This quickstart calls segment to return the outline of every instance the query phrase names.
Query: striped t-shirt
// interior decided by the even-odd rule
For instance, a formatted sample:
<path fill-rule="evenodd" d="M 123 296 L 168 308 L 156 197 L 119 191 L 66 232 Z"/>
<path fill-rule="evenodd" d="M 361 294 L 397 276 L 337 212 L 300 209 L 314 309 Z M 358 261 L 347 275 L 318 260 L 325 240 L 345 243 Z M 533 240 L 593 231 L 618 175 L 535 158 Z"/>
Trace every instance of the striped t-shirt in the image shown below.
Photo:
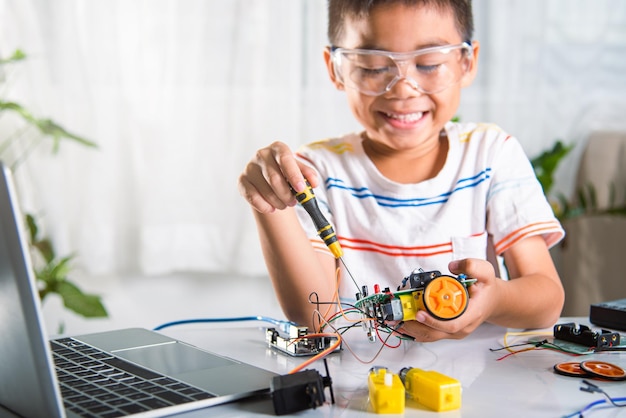
<path fill-rule="evenodd" d="M 371 292 L 374 284 L 395 290 L 404 277 L 416 269 L 437 270 L 449 275 L 447 267 L 450 260 L 472 257 L 491 260 L 498 270 L 501 265 L 493 254 L 499 256 L 518 241 L 532 235 L 542 235 L 549 247 L 562 239 L 564 232 L 548 203 L 526 155 L 518 141 L 494 125 L 450 122 L 445 127 L 450 146 L 445 164 L 437 177 L 415 184 L 402 184 L 389 180 L 380 173 L 363 149 L 361 136 L 356 133 L 312 143 L 301 148 L 297 153 L 300 158 L 317 170 L 321 183 L 315 190 L 319 205 L 334 228 L 344 252 L 344 260 L 359 285 L 368 285 Z M 318 236 L 309 215 L 298 205 L 298 215 L 315 249 L 330 253 Z M 341 296 L 351 298 L 358 290 L 346 274 L 342 274 Z"/>

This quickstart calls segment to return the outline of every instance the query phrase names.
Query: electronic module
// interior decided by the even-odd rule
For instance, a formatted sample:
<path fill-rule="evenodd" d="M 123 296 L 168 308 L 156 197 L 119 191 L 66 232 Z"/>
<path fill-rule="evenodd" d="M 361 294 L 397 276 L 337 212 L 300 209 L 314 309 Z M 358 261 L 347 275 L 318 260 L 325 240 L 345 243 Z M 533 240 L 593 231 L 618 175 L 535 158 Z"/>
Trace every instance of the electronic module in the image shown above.
<path fill-rule="evenodd" d="M 303 326 L 289 325 L 282 329 L 270 328 L 266 329 L 266 340 L 269 346 L 273 348 L 289 355 L 298 357 L 305 356 L 312 356 L 323 352 L 337 342 L 338 337 L 328 336 L 310 336 L 308 328 Z M 333 352 L 341 349 L 340 344 Z"/>
<path fill-rule="evenodd" d="M 467 308 L 469 297 L 467 287 L 476 281 L 476 279 L 468 279 L 464 274 L 457 277 L 442 274 L 438 271 L 424 271 L 420 268 L 404 278 L 397 291 L 393 292 L 388 288 L 381 290 L 378 286 L 374 286 L 374 293 L 368 296 L 368 288 L 364 286 L 361 293 L 357 295 L 356 307 L 369 317 L 381 322 L 414 320 L 418 310 L 425 310 L 439 320 L 450 320 L 459 317 Z"/>

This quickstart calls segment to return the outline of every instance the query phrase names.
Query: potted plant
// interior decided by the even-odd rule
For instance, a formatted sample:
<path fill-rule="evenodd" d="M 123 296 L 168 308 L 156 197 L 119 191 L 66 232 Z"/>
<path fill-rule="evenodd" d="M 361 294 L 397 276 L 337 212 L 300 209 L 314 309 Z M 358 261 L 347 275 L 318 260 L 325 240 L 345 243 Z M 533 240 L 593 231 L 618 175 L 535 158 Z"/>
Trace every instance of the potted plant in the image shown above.
<path fill-rule="evenodd" d="M 531 160 L 535 173 L 542 186 L 544 193 L 550 202 L 556 215 L 559 220 L 563 221 L 585 215 L 626 215 L 626 204 L 617 201 L 616 197 L 615 185 L 611 184 L 607 185 L 609 189 L 609 199 L 608 204 L 604 207 L 598 206 L 596 187 L 592 184 L 587 184 L 580 187 L 576 190 L 574 199 L 569 199 L 561 193 L 553 197 L 551 193 L 554 182 L 554 174 L 559 165 L 562 161 L 569 153 L 573 149 L 573 145 L 565 146 L 561 140 L 557 140 L 551 149 L 545 151 Z"/>
<path fill-rule="evenodd" d="M 36 145 L 45 139 L 53 140 L 53 154 L 58 151 L 61 141 L 70 141 L 89 148 L 96 148 L 95 143 L 68 131 L 51 119 L 36 117 L 19 103 L 5 99 L 7 80 L 6 69 L 18 62 L 23 60 L 27 57 L 21 50 L 17 50 L 8 58 L 0 58 L 0 118 L 15 118 L 14 123 L 19 126 L 5 135 L 0 134 L 0 159 L 15 172 L 33 150 L 32 143 Z M 40 297 L 42 301 L 50 294 L 56 294 L 60 296 L 66 308 L 84 317 L 106 317 L 108 314 L 98 295 L 85 293 L 68 278 L 75 255 L 58 256 L 50 239 L 41 233 L 36 216 L 26 213 L 25 218 L 30 245 L 33 252 L 33 260 Z"/>

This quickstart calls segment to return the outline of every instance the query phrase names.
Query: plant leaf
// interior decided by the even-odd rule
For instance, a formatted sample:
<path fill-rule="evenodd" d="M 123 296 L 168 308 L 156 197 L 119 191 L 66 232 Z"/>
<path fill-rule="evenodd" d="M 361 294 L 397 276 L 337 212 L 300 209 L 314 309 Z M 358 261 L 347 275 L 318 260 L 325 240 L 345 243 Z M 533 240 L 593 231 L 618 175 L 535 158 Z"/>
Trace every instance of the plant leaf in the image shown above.
<path fill-rule="evenodd" d="M 47 264 L 50 264 L 55 258 L 55 253 L 51 242 L 48 238 L 32 242 L 31 244 L 41 255 Z"/>
<path fill-rule="evenodd" d="M 12 55 L 12 56 L 8 58 L 4 58 L 0 59 L 0 65 L 8 64 L 9 63 L 18 61 L 23 60 L 26 58 L 26 54 L 21 50 L 20 49 L 16 49 Z"/>
<path fill-rule="evenodd" d="M 38 232 L 38 228 L 36 220 L 33 215 L 29 214 L 26 214 L 26 222 L 29 233 L 30 239 L 31 242 L 35 242 L 37 240 Z"/>
<path fill-rule="evenodd" d="M 95 295 L 83 293 L 77 286 L 67 281 L 64 281 L 58 285 L 56 291 L 61 297 L 65 307 L 85 317 L 107 317 L 108 313 L 101 302 L 100 297 Z"/>
<path fill-rule="evenodd" d="M 50 267 L 51 276 L 59 281 L 65 280 L 71 269 L 70 261 L 74 258 L 74 254 L 61 258 L 56 264 L 52 263 L 53 262 L 49 263 Z"/>
<path fill-rule="evenodd" d="M 587 186 L 590 208 L 592 211 L 596 211 L 598 208 L 597 196 L 596 189 L 592 183 L 589 183 Z"/>
<path fill-rule="evenodd" d="M 46 118 L 44 119 L 35 117 L 19 103 L 0 100 L 0 111 L 12 111 L 21 116 L 24 121 L 35 127 L 45 136 L 51 137 L 55 143 L 55 150 L 58 149 L 58 143 L 61 138 L 70 139 L 88 147 L 97 148 L 97 144 L 84 138 L 69 132 L 52 120 Z"/>
<path fill-rule="evenodd" d="M 66 130 L 51 119 L 34 119 L 34 123 L 42 133 L 47 136 L 51 136 L 54 140 L 58 148 L 58 141 L 62 138 L 70 139 L 75 141 L 85 146 L 97 148 L 97 144 L 77 135 L 71 133 Z"/>
<path fill-rule="evenodd" d="M 26 214 L 26 223 L 30 237 L 30 247 L 44 258 L 46 264 L 35 271 L 39 289 L 39 295 L 42 302 L 49 293 L 56 293 L 60 295 L 64 302 L 65 307 L 85 317 L 104 317 L 109 316 L 97 295 L 84 294 L 78 287 L 67 280 L 67 275 L 71 269 L 70 262 L 75 256 L 71 255 L 57 260 L 52 243 L 47 237 L 39 239 L 40 231 L 35 217 L 30 214 Z M 62 139 L 71 140 L 88 147 L 97 147 L 96 143 L 68 131 L 51 119 L 35 117 L 32 113 L 19 103 L 0 99 L 0 116 L 5 112 L 11 112 L 26 123 L 20 127 L 20 131 L 37 133 L 44 137 L 49 137 L 53 142 L 53 153 L 57 152 Z M 17 48 L 9 58 L 0 58 L 0 65 L 2 65 L 24 60 L 27 54 Z M 24 135 L 14 133 L 0 143 L 0 153 L 4 153 L 14 142 L 24 137 Z M 29 154 L 25 152 L 20 158 L 24 159 Z M 0 77 L 0 82 L 4 83 L 6 78 Z M 17 168 L 17 161 L 13 164 Z"/>
<path fill-rule="evenodd" d="M 570 205 L 567 198 L 566 197 L 563 193 L 559 193 L 558 197 L 557 198 L 560 204 L 561 210 L 559 214 L 557 214 L 558 219 L 563 219 L 568 217 L 571 211 Z"/>
<path fill-rule="evenodd" d="M 544 151 L 544 152 L 535 158 L 531 159 L 531 163 L 535 171 L 535 173 L 544 191 L 544 194 L 548 195 L 553 185 L 553 175 L 562 159 L 570 152 L 574 145 L 565 146 L 560 140 L 557 140 L 551 150 Z"/>
<path fill-rule="evenodd" d="M 581 210 L 586 211 L 590 208 L 587 201 L 587 197 L 585 193 L 585 189 L 581 187 L 577 192 L 579 202 L 579 206 Z"/>
<path fill-rule="evenodd" d="M 33 115 L 21 105 L 17 103 L 13 102 L 8 102 L 0 99 L 0 110 L 3 111 L 8 110 L 13 111 L 19 114 L 23 118 L 27 121 L 32 123 L 34 119 Z"/>

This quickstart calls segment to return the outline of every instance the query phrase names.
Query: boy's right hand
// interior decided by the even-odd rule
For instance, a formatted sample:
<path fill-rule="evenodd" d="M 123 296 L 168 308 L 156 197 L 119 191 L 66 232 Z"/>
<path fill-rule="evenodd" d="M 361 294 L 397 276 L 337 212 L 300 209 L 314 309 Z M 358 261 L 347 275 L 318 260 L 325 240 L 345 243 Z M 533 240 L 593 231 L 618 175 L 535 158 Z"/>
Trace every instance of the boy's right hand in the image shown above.
<path fill-rule="evenodd" d="M 291 187 L 298 193 L 306 189 L 305 178 L 309 181 L 312 187 L 316 187 L 318 182 L 315 170 L 298 160 L 295 155 L 286 144 L 277 141 L 257 151 L 255 155 L 246 166 L 238 181 L 238 188 L 240 193 L 254 209 L 261 213 L 271 213 L 275 211 L 295 206 L 297 202 Z"/>

